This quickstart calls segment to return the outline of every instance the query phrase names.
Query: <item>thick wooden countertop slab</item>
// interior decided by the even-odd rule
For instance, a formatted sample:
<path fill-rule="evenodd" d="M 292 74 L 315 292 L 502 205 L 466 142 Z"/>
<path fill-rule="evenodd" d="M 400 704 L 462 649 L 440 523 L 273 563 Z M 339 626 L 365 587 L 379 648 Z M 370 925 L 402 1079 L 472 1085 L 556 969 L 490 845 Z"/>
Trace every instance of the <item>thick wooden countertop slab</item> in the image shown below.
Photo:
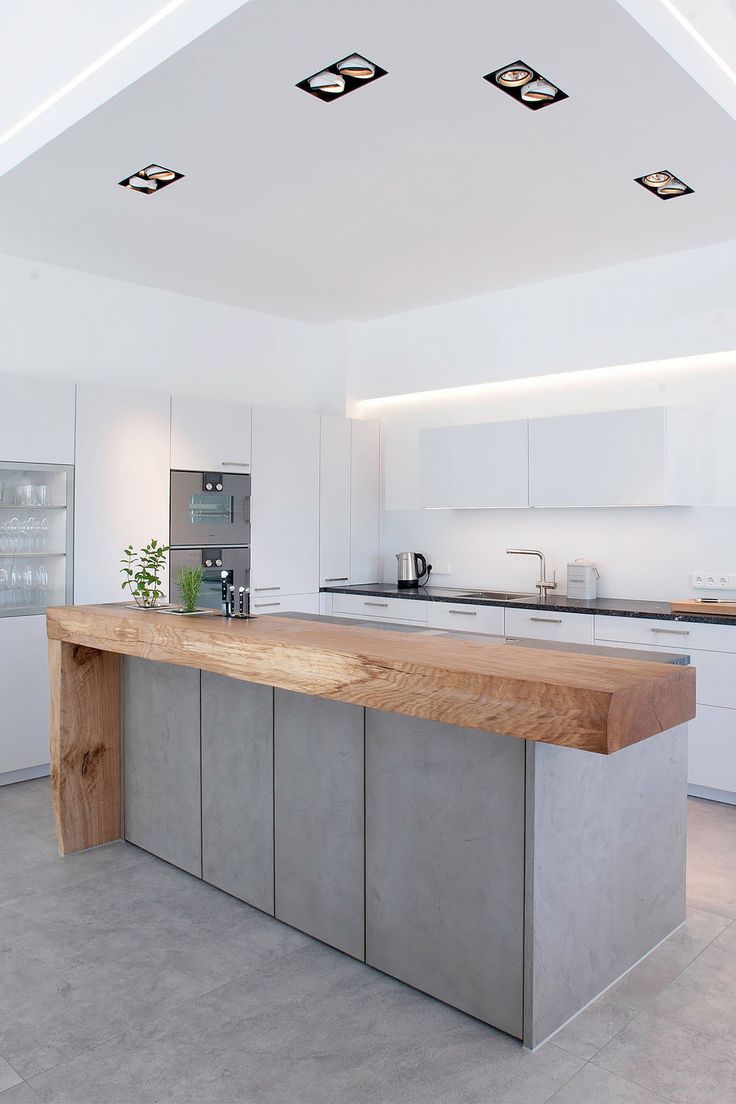
<path fill-rule="evenodd" d="M 364 706 L 604 754 L 608 754 L 692 719 L 695 714 L 695 672 L 693 668 L 605 656 L 572 654 L 550 649 L 528 649 L 442 635 L 396 634 L 378 629 L 332 625 L 290 617 L 259 617 L 249 621 L 228 621 L 220 617 L 183 618 L 134 610 L 118 605 L 59 607 L 47 611 L 48 638 L 105 653 L 117 653 L 195 667 L 231 677 Z"/>

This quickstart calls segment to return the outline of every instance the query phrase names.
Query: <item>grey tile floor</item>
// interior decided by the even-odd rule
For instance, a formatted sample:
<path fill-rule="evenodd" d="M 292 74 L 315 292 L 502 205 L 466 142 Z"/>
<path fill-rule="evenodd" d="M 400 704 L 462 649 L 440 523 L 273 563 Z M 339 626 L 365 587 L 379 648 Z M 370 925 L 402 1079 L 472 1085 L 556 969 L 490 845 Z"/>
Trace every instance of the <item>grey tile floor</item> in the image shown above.
<path fill-rule="evenodd" d="M 56 855 L 46 780 L 0 788 L 0 1104 L 355 1104 L 733 1104 L 736 1100 L 736 808 L 690 800 L 689 923 L 533 1055 L 513 1040 L 291 930 L 122 842 L 62 860 Z"/>

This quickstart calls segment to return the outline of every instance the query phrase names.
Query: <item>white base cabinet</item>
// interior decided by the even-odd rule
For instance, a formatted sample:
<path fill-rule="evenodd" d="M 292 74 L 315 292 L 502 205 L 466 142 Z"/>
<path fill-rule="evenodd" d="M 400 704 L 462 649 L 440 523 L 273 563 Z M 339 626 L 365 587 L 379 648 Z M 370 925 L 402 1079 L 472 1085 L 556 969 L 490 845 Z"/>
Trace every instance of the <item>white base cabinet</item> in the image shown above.
<path fill-rule="evenodd" d="M 0 761 L 0 783 L 17 781 L 12 772 L 25 771 L 46 774 L 45 770 L 33 771 L 33 768 L 45 768 L 49 760 L 49 697 L 46 624 L 45 616 L 0 618 Z"/>
<path fill-rule="evenodd" d="M 442 602 L 427 602 L 428 627 L 446 630 L 471 632 L 499 636 L 504 636 L 504 607 L 497 606 L 475 605 L 464 603 L 453 604 Z"/>
<path fill-rule="evenodd" d="M 688 783 L 696 795 L 736 803 L 736 627 L 696 623 L 597 615 L 595 619 L 595 643 L 612 644 L 637 650 L 653 650 L 690 655 L 691 664 L 696 668 L 697 717 L 689 723 Z"/>
<path fill-rule="evenodd" d="M 316 614 L 320 613 L 320 594 L 316 592 L 311 594 L 287 595 L 269 595 L 255 596 L 252 601 L 251 609 L 254 614 L 265 615 L 275 613 L 284 613 L 288 612 Z"/>
<path fill-rule="evenodd" d="M 515 637 L 572 643 L 593 644 L 593 615 L 552 611 L 521 609 L 513 607 L 506 607 L 505 622 L 505 632 L 507 637 Z"/>

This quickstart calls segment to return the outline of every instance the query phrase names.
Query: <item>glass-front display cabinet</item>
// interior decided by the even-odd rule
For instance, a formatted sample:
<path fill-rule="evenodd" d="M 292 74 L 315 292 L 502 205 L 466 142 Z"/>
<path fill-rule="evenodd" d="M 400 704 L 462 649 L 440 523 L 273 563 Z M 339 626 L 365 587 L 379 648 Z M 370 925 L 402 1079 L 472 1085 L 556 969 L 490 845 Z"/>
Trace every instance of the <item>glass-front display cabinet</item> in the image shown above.
<path fill-rule="evenodd" d="M 48 606 L 72 603 L 73 564 L 72 559 L 73 531 L 73 466 L 7 463 L 0 462 L 0 617 L 42 614 Z"/>

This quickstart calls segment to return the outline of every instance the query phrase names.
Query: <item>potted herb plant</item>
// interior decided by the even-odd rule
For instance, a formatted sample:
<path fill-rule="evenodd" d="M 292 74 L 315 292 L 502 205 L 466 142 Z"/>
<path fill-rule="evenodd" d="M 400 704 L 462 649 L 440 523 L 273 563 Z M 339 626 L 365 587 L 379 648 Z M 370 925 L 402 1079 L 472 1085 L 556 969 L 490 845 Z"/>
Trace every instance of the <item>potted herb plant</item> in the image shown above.
<path fill-rule="evenodd" d="M 204 567 L 200 566 L 194 567 L 183 565 L 178 570 L 176 579 L 181 605 L 179 612 L 183 614 L 193 614 L 197 612 L 197 604 L 205 573 Z"/>
<path fill-rule="evenodd" d="M 164 594 L 162 587 L 162 578 L 169 546 L 161 544 L 152 538 L 147 545 L 136 552 L 131 544 L 124 550 L 121 571 L 123 577 L 122 590 L 128 589 L 135 602 L 135 607 L 147 609 L 155 608 Z"/>

